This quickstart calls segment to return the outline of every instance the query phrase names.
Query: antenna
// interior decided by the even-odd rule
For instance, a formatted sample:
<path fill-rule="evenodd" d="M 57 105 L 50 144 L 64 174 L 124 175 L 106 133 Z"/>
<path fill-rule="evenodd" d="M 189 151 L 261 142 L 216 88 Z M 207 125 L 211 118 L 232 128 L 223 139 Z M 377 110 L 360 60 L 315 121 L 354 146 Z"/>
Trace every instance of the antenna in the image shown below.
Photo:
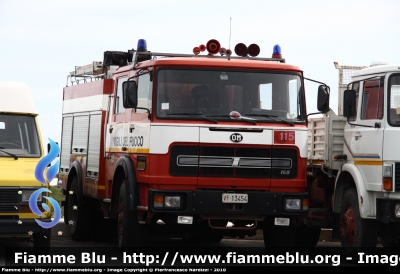
<path fill-rule="evenodd" d="M 231 23 L 232 19 L 230 16 L 230 28 L 229 41 L 229 48 L 230 50 L 231 36 Z"/>

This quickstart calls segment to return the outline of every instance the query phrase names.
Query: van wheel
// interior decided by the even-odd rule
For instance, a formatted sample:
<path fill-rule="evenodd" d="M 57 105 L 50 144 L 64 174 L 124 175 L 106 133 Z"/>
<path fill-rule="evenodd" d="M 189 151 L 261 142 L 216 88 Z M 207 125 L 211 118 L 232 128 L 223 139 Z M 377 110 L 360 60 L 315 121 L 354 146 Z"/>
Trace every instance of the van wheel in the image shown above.
<path fill-rule="evenodd" d="M 340 217 L 340 232 L 341 244 L 346 255 L 355 255 L 362 249 L 376 247 L 377 243 L 377 228 L 375 220 L 362 219 L 360 215 L 357 192 L 355 188 L 347 189 L 344 194 Z"/>
<path fill-rule="evenodd" d="M 76 175 L 75 175 L 71 183 L 70 187 L 68 191 L 68 218 L 67 222 L 70 230 L 71 239 L 75 241 L 79 241 L 90 240 L 90 236 L 93 220 L 91 212 L 92 207 L 92 203 L 84 198 L 78 186 L 78 179 Z"/>
<path fill-rule="evenodd" d="M 120 189 L 118 205 L 118 243 L 120 249 L 131 247 L 138 247 L 142 246 L 144 234 L 143 226 L 140 225 L 138 221 L 138 214 L 136 209 L 130 211 L 129 200 L 130 193 L 129 188 L 129 183 L 128 179 L 124 179 L 123 183 Z"/>

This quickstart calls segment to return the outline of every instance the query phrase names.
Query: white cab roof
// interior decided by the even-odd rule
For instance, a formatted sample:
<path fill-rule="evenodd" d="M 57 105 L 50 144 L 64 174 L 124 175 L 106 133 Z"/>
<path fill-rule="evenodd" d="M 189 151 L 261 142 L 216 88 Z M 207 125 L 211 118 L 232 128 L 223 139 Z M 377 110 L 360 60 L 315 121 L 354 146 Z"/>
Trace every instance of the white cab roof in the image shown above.
<path fill-rule="evenodd" d="M 0 81 L 0 112 L 26 113 L 31 114 L 37 115 L 35 108 L 33 99 L 29 88 L 25 83 L 14 82 Z"/>
<path fill-rule="evenodd" d="M 354 72 L 353 77 L 354 78 L 362 76 L 366 76 L 370 75 L 383 73 L 390 72 L 400 72 L 400 64 L 387 64 L 383 65 L 376 65 L 363 69 L 359 70 Z"/>

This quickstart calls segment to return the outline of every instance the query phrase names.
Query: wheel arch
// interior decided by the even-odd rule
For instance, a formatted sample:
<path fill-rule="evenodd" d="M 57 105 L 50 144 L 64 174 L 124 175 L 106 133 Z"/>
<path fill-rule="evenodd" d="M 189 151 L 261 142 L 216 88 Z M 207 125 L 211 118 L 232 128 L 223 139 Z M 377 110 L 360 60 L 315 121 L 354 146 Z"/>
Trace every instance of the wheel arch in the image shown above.
<path fill-rule="evenodd" d="M 353 164 L 344 164 L 338 174 L 337 179 L 335 185 L 333 208 L 335 213 L 340 213 L 343 200 L 343 196 L 345 191 L 351 187 L 355 187 L 357 192 L 358 201 L 361 218 L 368 218 L 372 213 L 372 212 L 369 194 L 365 188 L 364 180 L 357 166 Z"/>

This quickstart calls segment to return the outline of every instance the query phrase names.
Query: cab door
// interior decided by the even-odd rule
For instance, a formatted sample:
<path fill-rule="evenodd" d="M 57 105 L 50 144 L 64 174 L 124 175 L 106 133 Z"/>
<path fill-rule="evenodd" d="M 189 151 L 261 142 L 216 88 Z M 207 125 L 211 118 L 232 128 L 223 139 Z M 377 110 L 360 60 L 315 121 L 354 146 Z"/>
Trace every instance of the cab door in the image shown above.
<path fill-rule="evenodd" d="M 345 144 L 362 175 L 365 183 L 366 190 L 375 191 L 382 191 L 382 172 L 384 123 L 384 93 L 383 78 L 376 78 L 370 80 L 362 81 L 353 85 L 353 89 L 357 90 L 357 100 L 358 104 L 357 111 L 357 117 L 354 121 L 350 121 L 351 125 L 347 124 L 345 132 Z"/>

